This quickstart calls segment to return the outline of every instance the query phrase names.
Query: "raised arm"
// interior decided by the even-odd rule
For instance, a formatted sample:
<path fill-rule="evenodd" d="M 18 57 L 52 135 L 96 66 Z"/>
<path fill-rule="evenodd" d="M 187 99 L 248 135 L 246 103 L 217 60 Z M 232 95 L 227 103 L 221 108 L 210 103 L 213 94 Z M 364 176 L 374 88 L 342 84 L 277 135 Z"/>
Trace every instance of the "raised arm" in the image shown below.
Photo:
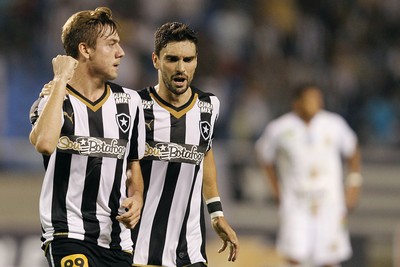
<path fill-rule="evenodd" d="M 58 55 L 58 56 L 52 60 L 54 75 L 53 81 L 49 84 L 51 84 L 50 94 L 47 102 L 44 107 L 29 136 L 30 141 L 37 151 L 43 154 L 50 155 L 56 148 L 62 125 L 62 108 L 63 102 L 66 92 L 66 86 L 68 82 L 72 77 L 75 69 L 78 63 L 78 61 L 71 57 Z"/>

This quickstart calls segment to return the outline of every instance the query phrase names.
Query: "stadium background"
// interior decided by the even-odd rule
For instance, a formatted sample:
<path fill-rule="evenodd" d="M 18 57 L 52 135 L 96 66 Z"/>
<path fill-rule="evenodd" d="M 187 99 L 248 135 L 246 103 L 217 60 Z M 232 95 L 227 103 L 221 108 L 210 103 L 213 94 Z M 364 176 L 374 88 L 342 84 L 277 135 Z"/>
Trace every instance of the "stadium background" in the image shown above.
<path fill-rule="evenodd" d="M 60 28 L 68 17 L 76 11 L 103 6 L 110 7 L 121 27 L 122 45 L 126 53 L 117 82 L 135 90 L 155 83 L 157 77 L 152 65 L 153 33 L 160 24 L 167 21 L 184 21 L 200 32 L 199 64 L 194 84 L 200 88 L 214 93 L 221 99 L 222 107 L 216 134 L 215 149 L 219 169 L 220 189 L 227 216 L 237 231 L 242 242 L 242 253 L 238 262 L 234 264 L 223 263 L 227 255 L 218 256 L 215 251 L 219 244 L 209 229 L 209 248 L 210 266 L 230 266 L 279 267 L 281 260 L 273 249 L 273 242 L 278 224 L 275 207 L 269 200 L 268 188 L 254 159 L 253 144 L 267 122 L 289 109 L 290 87 L 297 82 L 312 79 L 324 86 L 328 109 L 342 114 L 358 134 L 362 147 L 365 182 L 360 207 L 348 218 L 355 255 L 345 266 L 368 267 L 400 266 L 400 122 L 400 0 L 249 0 L 245 1 L 235 0 L 102 0 L 0 0 L 0 233 L 0 267 L 44 266 L 39 240 L 38 197 L 43 173 L 41 158 L 29 144 L 29 109 L 44 84 L 52 78 L 51 58 L 63 51 L 60 39 Z"/>

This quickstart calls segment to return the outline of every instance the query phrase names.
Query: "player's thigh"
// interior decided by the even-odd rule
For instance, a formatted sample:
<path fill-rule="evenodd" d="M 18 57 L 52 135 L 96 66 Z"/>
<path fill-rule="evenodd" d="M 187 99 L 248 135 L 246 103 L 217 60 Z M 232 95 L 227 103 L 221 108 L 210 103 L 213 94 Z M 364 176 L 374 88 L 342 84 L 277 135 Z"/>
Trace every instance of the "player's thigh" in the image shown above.
<path fill-rule="evenodd" d="M 304 214 L 298 214 L 298 216 L 292 214 L 281 219 L 278 236 L 278 241 L 277 243 L 279 251 L 288 257 L 300 261 L 307 258 L 312 252 L 313 241 L 315 233 L 311 220 Z"/>
<path fill-rule="evenodd" d="M 342 214 L 338 213 L 336 216 L 328 219 L 324 217 L 319 223 L 317 227 L 318 229 L 318 233 L 315 239 L 315 255 L 316 261 L 324 263 L 329 262 L 340 262 L 345 260 L 349 258 L 352 252 L 349 233 L 346 220 Z"/>

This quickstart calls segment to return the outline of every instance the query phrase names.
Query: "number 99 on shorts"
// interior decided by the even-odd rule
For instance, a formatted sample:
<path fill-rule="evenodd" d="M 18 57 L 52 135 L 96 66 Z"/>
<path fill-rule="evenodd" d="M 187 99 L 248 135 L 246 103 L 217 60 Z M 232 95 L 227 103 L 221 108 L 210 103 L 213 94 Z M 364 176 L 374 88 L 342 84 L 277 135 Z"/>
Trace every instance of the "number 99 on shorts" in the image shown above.
<path fill-rule="evenodd" d="M 89 267 L 88 260 L 86 256 L 82 254 L 74 254 L 66 256 L 61 260 L 61 267 Z"/>

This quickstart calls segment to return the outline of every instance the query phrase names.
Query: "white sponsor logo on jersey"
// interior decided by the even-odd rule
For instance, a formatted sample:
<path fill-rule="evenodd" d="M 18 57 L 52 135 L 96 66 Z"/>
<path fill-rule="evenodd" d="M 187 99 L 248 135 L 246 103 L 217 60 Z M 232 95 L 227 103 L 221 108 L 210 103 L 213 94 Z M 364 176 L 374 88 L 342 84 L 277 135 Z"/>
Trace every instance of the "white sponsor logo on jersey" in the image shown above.
<path fill-rule="evenodd" d="M 142 103 L 143 109 L 151 109 L 154 104 L 154 103 L 151 99 L 150 101 L 146 100 L 142 100 Z"/>
<path fill-rule="evenodd" d="M 152 146 L 148 143 L 146 143 L 145 152 L 145 157 L 154 157 L 160 160 L 164 160 L 174 162 L 186 162 L 191 163 L 198 164 L 202 161 L 204 157 L 204 153 L 200 151 L 198 146 L 194 145 L 182 145 L 174 143 L 157 143 Z"/>
<path fill-rule="evenodd" d="M 57 147 L 59 149 L 71 153 L 89 156 L 95 156 L 99 157 L 103 156 L 114 157 L 121 159 L 124 156 L 126 148 L 125 145 L 120 145 L 119 142 L 123 142 L 116 139 L 103 139 L 92 137 L 76 137 L 76 139 L 70 139 L 69 136 L 62 136 L 59 140 Z"/>
<path fill-rule="evenodd" d="M 128 94 L 124 93 L 113 93 L 113 94 L 115 101 L 116 104 L 127 104 L 131 98 L 132 97 Z"/>
<path fill-rule="evenodd" d="M 200 109 L 201 113 L 207 113 L 211 114 L 213 110 L 213 105 L 210 103 L 202 101 L 200 101 L 198 102 L 198 106 Z"/>

